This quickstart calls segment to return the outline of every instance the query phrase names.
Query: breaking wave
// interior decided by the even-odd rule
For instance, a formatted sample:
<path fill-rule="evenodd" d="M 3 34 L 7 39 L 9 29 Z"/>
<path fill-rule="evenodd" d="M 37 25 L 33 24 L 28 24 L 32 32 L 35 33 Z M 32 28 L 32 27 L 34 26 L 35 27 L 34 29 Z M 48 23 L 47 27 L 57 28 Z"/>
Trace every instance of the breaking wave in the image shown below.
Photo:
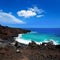
<path fill-rule="evenodd" d="M 19 42 L 20 43 L 29 44 L 30 41 L 31 43 L 32 39 L 27 40 L 22 38 L 22 34 L 19 34 L 18 37 L 17 36 L 15 40 Z M 56 46 L 58 43 L 58 41 L 54 41 L 53 39 L 48 40 L 46 39 L 43 41 L 39 42 L 35 41 L 37 45 L 38 44 L 42 44 L 42 42 L 46 42 L 53 41 L 53 42 Z"/>

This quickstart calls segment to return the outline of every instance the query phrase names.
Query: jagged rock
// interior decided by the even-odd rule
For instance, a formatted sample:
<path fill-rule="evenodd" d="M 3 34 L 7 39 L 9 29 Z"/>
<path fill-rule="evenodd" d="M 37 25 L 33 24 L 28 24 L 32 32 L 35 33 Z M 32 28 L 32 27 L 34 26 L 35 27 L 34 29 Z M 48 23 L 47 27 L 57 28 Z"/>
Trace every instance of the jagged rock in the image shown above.
<path fill-rule="evenodd" d="M 6 27 L 0 25 L 0 44 L 2 44 L 0 45 L 1 47 L 0 47 L 0 60 L 60 60 L 60 45 L 54 45 L 52 41 L 46 43 L 43 43 L 39 45 L 34 42 L 33 40 L 31 43 L 29 43 L 28 45 L 22 44 L 22 43 L 19 43 L 17 41 L 15 41 L 14 37 L 17 37 L 19 33 L 20 34 L 20 33 L 27 33 L 27 32 L 31 32 L 29 30 L 23 30 L 18 28 L 11 28 L 6 26 Z M 3 44 L 6 44 L 6 45 L 3 45 Z M 4 46 L 3 48 L 2 46 Z M 8 42 L 8 43 L 7 43 Z M 45 45 L 46 44 L 46 45 Z M 1 45 L 2 45 L 2 46 Z"/>
<path fill-rule="evenodd" d="M 32 47 L 33 48 L 37 46 L 37 45 L 33 40 L 31 43 L 30 42 L 28 46 Z"/>
<path fill-rule="evenodd" d="M 23 34 L 29 32 L 30 32 L 30 30 L 26 30 L 19 28 L 13 28 L 5 26 L 1 26 L 0 24 L 0 39 L 5 40 L 9 42 L 9 41 L 12 42 L 14 41 L 14 37 L 18 37 L 18 34 Z"/>
<path fill-rule="evenodd" d="M 58 45 L 50 45 L 50 47 L 53 47 L 49 49 L 48 45 L 44 47 L 44 45 L 41 44 L 41 45 L 36 44 L 34 41 L 31 42 L 30 45 L 28 44 L 28 48 L 26 48 L 27 47 L 27 45 L 25 45 L 26 47 L 24 47 L 22 46 L 23 44 L 22 45 L 20 44 L 21 47 L 20 47 L 16 49 L 16 47 L 11 45 L 8 45 L 5 48 L 0 48 L 0 58 L 1 60 L 6 60 L 6 56 L 8 59 L 7 60 L 22 60 L 24 56 L 29 59 L 28 60 L 60 60 L 60 48 L 58 47 Z M 17 42 L 17 45 L 16 44 L 17 48 L 19 43 Z M 39 48 L 36 47 L 40 46 Z M 3 58 L 1 56 L 3 56 Z M 54 47 L 54 46 L 56 46 Z M 23 47 L 21 48 L 21 47 Z M 30 48 L 30 47 L 32 47 Z M 41 48 L 43 48 L 41 49 Z M 52 49 L 53 48 L 53 50 Z M 12 57 L 10 58 L 10 57 Z M 13 58 L 15 58 L 13 59 Z M 59 45 L 60 46 L 60 45 Z M 18 58 L 18 59 L 17 59 Z M 25 59 L 25 58 L 24 59 Z"/>
<path fill-rule="evenodd" d="M 40 46 L 33 41 L 32 41 L 28 44 L 28 48 L 31 49 L 38 49 L 39 51 Z"/>
<path fill-rule="evenodd" d="M 50 42 L 44 42 L 41 44 L 46 46 L 49 45 L 54 45 L 53 41 L 48 41 Z"/>
<path fill-rule="evenodd" d="M 53 41 L 50 41 L 46 44 L 53 45 L 54 45 Z"/>

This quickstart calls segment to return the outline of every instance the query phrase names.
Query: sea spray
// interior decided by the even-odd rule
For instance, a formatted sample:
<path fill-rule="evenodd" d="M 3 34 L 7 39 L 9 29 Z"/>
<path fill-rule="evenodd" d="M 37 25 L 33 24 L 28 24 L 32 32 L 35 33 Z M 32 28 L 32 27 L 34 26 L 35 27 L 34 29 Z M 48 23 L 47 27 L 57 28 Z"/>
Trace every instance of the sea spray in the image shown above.
<path fill-rule="evenodd" d="M 32 41 L 33 41 L 35 40 L 29 39 L 28 40 L 23 38 L 22 39 L 23 34 L 19 34 L 18 37 L 17 36 L 15 40 L 21 43 L 28 44 Z M 36 43 L 37 44 L 42 44 L 42 42 L 46 42 L 53 41 L 53 42 L 56 46 L 58 43 L 59 42 L 52 39 L 47 40 L 49 39 L 43 39 L 45 40 L 39 42 L 35 41 Z"/>
<path fill-rule="evenodd" d="M 31 43 L 31 40 L 26 40 L 22 38 L 22 34 L 19 34 L 18 37 L 17 36 L 15 40 L 21 43 L 28 44 L 29 44 L 30 41 Z"/>

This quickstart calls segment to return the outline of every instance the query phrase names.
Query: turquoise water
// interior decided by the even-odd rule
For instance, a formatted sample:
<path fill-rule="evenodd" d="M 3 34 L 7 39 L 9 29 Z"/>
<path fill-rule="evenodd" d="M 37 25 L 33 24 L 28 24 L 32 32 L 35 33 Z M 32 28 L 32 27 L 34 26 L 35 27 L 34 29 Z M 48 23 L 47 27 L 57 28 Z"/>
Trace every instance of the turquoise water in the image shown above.
<path fill-rule="evenodd" d="M 26 34 L 21 34 L 23 35 L 19 38 L 21 38 L 20 41 L 23 41 L 25 43 L 26 42 L 27 43 L 29 41 L 34 41 L 39 43 L 42 42 L 47 42 L 52 40 L 55 44 L 60 44 L 60 28 L 27 28 L 28 31 L 28 29 L 32 31 L 31 32 Z"/>
<path fill-rule="evenodd" d="M 32 33 L 23 34 L 21 38 L 22 38 L 28 41 L 28 40 L 32 40 L 38 42 L 50 41 L 51 40 L 55 42 L 56 44 L 60 44 L 60 37 L 57 36 L 53 34 L 43 34 L 42 32 L 42 34 L 35 32 L 30 32 Z"/>

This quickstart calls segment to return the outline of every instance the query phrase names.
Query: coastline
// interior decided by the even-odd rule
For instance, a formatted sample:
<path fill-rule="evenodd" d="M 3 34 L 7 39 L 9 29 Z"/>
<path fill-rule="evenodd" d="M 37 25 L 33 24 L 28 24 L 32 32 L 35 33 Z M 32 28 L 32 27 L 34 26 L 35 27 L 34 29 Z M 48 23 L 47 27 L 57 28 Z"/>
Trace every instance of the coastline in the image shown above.
<path fill-rule="evenodd" d="M 53 40 L 54 39 L 50 39 L 49 41 L 46 39 L 44 41 L 38 42 L 31 39 L 27 40 L 23 38 L 22 37 L 23 34 L 19 34 L 17 35 L 19 36 L 14 39 L 20 43 L 27 44 L 28 44 L 32 41 L 36 42 L 37 45 L 38 43 L 38 45 L 43 43 L 44 42 L 48 43 L 50 41 L 53 41 L 54 45 L 59 45 L 59 43 L 58 42 Z M 29 32 L 32 33 L 37 33 L 35 32 Z"/>
<path fill-rule="evenodd" d="M 16 41 L 20 42 L 18 43 L 29 44 L 30 41 L 31 43 L 31 40 L 26 40 L 20 37 L 22 37 L 22 34 L 19 34 L 18 37 L 15 38 L 15 42 Z"/>
<path fill-rule="evenodd" d="M 25 40 L 21 38 L 22 36 L 22 34 L 30 33 L 30 31 L 29 30 L 25 30 L 13 28 L 6 27 L 0 26 L 0 60 L 60 60 L 60 45 L 55 45 L 53 41 L 47 42 L 43 41 L 45 42 L 41 42 L 41 45 L 40 42 L 36 42 L 29 40 L 30 41 L 26 40 Z M 2 35 L 2 39 L 1 37 Z"/>

